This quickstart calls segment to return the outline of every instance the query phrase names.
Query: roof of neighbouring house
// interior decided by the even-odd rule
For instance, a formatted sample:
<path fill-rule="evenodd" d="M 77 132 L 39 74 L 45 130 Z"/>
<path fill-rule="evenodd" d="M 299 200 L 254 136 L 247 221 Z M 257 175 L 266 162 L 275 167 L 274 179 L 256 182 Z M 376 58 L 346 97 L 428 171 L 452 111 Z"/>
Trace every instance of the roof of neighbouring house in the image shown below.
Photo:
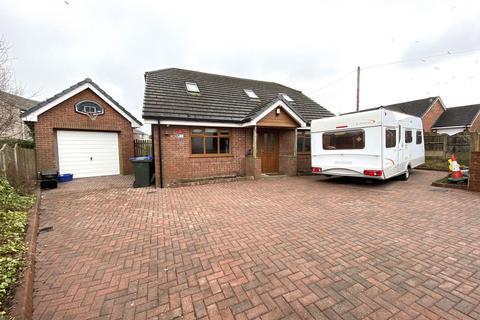
<path fill-rule="evenodd" d="M 138 129 L 133 129 L 133 133 L 135 134 L 146 135 L 148 134 Z"/>
<path fill-rule="evenodd" d="M 70 93 L 76 89 L 88 84 L 89 85 L 95 89 L 102 95 L 112 103 L 120 110 L 129 117 L 132 121 L 137 123 L 138 125 L 142 125 L 142 123 L 116 101 L 102 89 L 94 82 L 89 78 L 83 80 L 62 91 L 55 95 L 37 104 L 31 108 L 26 111 L 21 117 L 25 117 L 40 109 L 45 106 L 54 101 Z"/>
<path fill-rule="evenodd" d="M 386 109 L 411 115 L 422 118 L 431 106 L 439 97 L 436 97 L 430 97 L 422 99 L 393 104 L 384 106 L 382 106 Z"/>
<path fill-rule="evenodd" d="M 0 91 L 0 103 L 3 105 L 12 106 L 18 108 L 23 111 L 25 111 L 40 103 L 37 101 L 29 99 L 16 95 L 2 91 Z"/>
<path fill-rule="evenodd" d="M 344 113 L 345 114 L 349 114 L 357 112 L 361 112 L 375 110 L 381 108 L 414 116 L 422 118 L 436 100 L 438 99 L 442 100 L 438 96 L 436 97 L 432 97 L 416 100 L 399 103 L 377 107 L 370 108 L 352 112 Z M 443 107 L 443 103 L 441 102 L 441 103 Z"/>
<path fill-rule="evenodd" d="M 476 105 L 471 105 L 456 107 L 448 108 L 438 119 L 435 123 L 432 128 L 448 127 L 467 126 L 471 125 L 480 112 L 480 104 L 474 104 Z"/>
<path fill-rule="evenodd" d="M 159 118 L 179 120 L 225 122 L 235 122 L 239 123 L 248 121 L 263 110 L 274 101 L 279 100 L 279 93 L 287 94 L 293 101 L 281 100 L 306 122 L 320 118 L 333 116 L 332 113 L 299 91 L 277 83 L 233 77 L 174 68 L 169 68 L 145 73 L 145 88 L 143 112 L 143 118 Z M 186 82 L 197 83 L 199 93 L 188 92 L 186 88 Z M 257 95 L 258 99 L 250 98 L 243 90 L 250 89 Z"/>

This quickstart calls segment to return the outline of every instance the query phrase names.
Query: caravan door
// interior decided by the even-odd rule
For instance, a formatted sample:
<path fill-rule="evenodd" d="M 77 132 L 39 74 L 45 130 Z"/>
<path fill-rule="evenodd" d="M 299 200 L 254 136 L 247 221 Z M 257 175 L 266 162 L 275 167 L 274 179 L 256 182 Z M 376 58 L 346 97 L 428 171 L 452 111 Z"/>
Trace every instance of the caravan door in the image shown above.
<path fill-rule="evenodd" d="M 405 129 L 402 125 L 398 125 L 398 142 L 397 163 L 397 173 L 402 172 L 402 171 L 405 166 Z"/>

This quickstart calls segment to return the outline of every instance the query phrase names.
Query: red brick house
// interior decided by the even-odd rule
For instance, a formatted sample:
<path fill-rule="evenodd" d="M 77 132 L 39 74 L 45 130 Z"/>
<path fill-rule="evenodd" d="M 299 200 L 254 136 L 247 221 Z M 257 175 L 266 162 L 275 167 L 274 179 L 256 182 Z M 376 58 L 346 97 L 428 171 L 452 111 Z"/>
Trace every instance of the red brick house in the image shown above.
<path fill-rule="evenodd" d="M 423 127 L 425 132 L 431 132 L 431 128 L 440 116 L 447 110 L 443 102 L 439 96 L 435 97 L 432 97 L 416 100 L 399 103 L 385 106 L 382 106 L 386 109 L 403 113 L 419 117 L 422 119 Z"/>
<path fill-rule="evenodd" d="M 54 96 L 40 103 L 29 109 L 22 114 L 22 120 L 32 128 L 36 145 L 37 165 L 37 171 L 54 170 L 64 173 L 73 173 L 75 178 L 120 174 L 128 174 L 132 172 L 132 166 L 129 160 L 133 155 L 133 128 L 140 127 L 142 124 L 117 102 L 91 80 L 87 78 Z"/>
<path fill-rule="evenodd" d="M 295 175 L 300 171 L 310 171 L 310 147 L 309 124 L 312 119 L 333 116 L 333 114 L 306 96 L 300 91 L 275 83 L 205 73 L 174 68 L 145 72 L 145 90 L 143 110 L 144 123 L 151 124 L 154 148 L 155 170 L 157 186 L 170 186 L 186 182 L 208 179 L 244 176 L 258 177 L 262 174 L 278 174 Z"/>
<path fill-rule="evenodd" d="M 471 105 L 448 108 L 438 119 L 432 127 L 432 131 L 436 132 L 436 133 L 453 135 L 457 133 L 464 132 L 480 132 L 480 104 Z"/>

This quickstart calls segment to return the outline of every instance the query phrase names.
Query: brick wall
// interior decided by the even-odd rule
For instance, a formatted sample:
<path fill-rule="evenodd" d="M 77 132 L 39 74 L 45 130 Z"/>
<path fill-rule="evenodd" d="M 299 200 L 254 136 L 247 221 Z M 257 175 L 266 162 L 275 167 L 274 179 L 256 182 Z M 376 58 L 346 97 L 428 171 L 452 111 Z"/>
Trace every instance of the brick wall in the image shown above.
<path fill-rule="evenodd" d="M 444 111 L 444 110 L 438 98 L 435 102 L 427 112 L 422 118 L 422 122 L 423 126 L 425 132 L 431 132 L 431 128 L 435 123 L 440 116 Z"/>
<path fill-rule="evenodd" d="M 478 152 L 471 152 L 470 158 L 469 175 L 470 173 L 469 180 L 469 190 L 472 191 L 480 192 L 480 151 L 476 151 Z"/>
<path fill-rule="evenodd" d="M 311 154 L 297 154 L 297 171 L 300 173 L 310 173 L 311 171 Z"/>
<path fill-rule="evenodd" d="M 470 132 L 479 132 L 480 134 L 480 112 L 478 113 L 476 117 L 473 121 L 473 122 L 470 128 L 469 129 Z"/>
<path fill-rule="evenodd" d="M 288 130 L 279 130 L 279 171 L 284 174 L 292 176 L 297 174 L 297 159 L 295 155 L 295 141 L 296 139 L 295 130 L 290 129 Z"/>
<path fill-rule="evenodd" d="M 94 93 L 91 89 L 87 89 L 66 100 L 49 110 L 38 116 L 38 121 L 34 124 L 37 159 L 37 171 L 58 169 L 58 163 L 56 139 L 56 130 L 61 129 L 72 129 L 81 130 L 118 132 L 119 140 L 120 164 L 120 172 L 123 174 L 128 174 L 132 172 L 132 165 L 128 159 L 133 156 L 133 132 L 131 123 Z M 83 100 L 89 100 L 97 103 L 104 108 L 105 114 L 97 117 L 97 120 L 91 120 L 88 116 L 75 112 L 74 108 L 75 104 Z"/>
<path fill-rule="evenodd" d="M 197 157 L 191 155 L 191 128 L 178 126 L 161 126 L 162 163 L 164 187 L 183 180 L 198 179 L 210 177 L 227 176 L 233 175 L 238 176 L 245 176 L 245 170 L 246 166 L 245 159 L 252 145 L 252 128 L 230 128 L 231 150 L 231 155 L 227 156 L 215 156 Z M 154 126 L 155 156 L 158 161 L 158 126 Z M 160 181 L 160 163 L 156 161 L 156 181 Z"/>

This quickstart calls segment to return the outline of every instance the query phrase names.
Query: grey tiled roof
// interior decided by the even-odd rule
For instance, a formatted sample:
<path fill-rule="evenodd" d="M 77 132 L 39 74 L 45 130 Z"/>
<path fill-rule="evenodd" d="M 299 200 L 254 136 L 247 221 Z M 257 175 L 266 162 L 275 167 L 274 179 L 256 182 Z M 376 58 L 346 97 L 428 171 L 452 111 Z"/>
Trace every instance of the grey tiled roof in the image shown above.
<path fill-rule="evenodd" d="M 480 111 L 480 104 L 473 105 L 469 105 L 465 106 L 448 108 L 438 119 L 435 123 L 432 128 L 444 127 L 461 126 L 466 126 L 471 125 L 474 120 Z"/>
<path fill-rule="evenodd" d="M 38 104 L 38 101 L 33 100 L 29 99 L 2 91 L 0 91 L 0 104 L 8 106 L 13 106 L 20 109 L 20 110 L 25 111 L 31 108 L 37 104 Z"/>
<path fill-rule="evenodd" d="M 402 113 L 422 118 L 426 112 L 438 97 L 431 97 L 417 100 L 382 106 L 365 109 L 363 109 L 357 112 L 363 112 L 367 111 L 376 110 L 380 108 L 383 108 L 388 110 Z M 356 111 L 352 112 L 344 113 L 345 114 L 349 114 L 356 113 Z"/>
<path fill-rule="evenodd" d="M 395 111 L 411 115 L 422 118 L 423 116 L 438 97 L 431 97 L 427 98 L 405 102 L 384 106 L 384 108 L 393 111 Z"/>
<path fill-rule="evenodd" d="M 145 88 L 143 112 L 143 118 L 156 118 L 197 121 L 235 122 L 239 123 L 247 121 L 263 109 L 267 105 L 278 98 L 279 93 L 285 93 L 295 101 L 287 103 L 297 114 L 307 122 L 315 119 L 332 116 L 333 114 L 299 91 L 290 88 L 276 83 L 239 78 L 173 68 L 145 72 Z M 185 82 L 193 82 L 197 84 L 201 93 L 195 94 L 189 93 L 186 89 Z M 251 99 L 245 94 L 244 89 L 252 89 L 260 99 Z"/>
<path fill-rule="evenodd" d="M 37 104 L 24 113 L 22 116 L 26 116 L 31 113 L 37 110 L 51 102 L 64 95 L 87 83 L 91 85 L 100 92 L 119 108 L 140 125 L 142 125 L 142 123 L 116 101 L 102 89 L 94 82 L 89 78 L 87 78 L 77 83 L 55 95 Z"/>

